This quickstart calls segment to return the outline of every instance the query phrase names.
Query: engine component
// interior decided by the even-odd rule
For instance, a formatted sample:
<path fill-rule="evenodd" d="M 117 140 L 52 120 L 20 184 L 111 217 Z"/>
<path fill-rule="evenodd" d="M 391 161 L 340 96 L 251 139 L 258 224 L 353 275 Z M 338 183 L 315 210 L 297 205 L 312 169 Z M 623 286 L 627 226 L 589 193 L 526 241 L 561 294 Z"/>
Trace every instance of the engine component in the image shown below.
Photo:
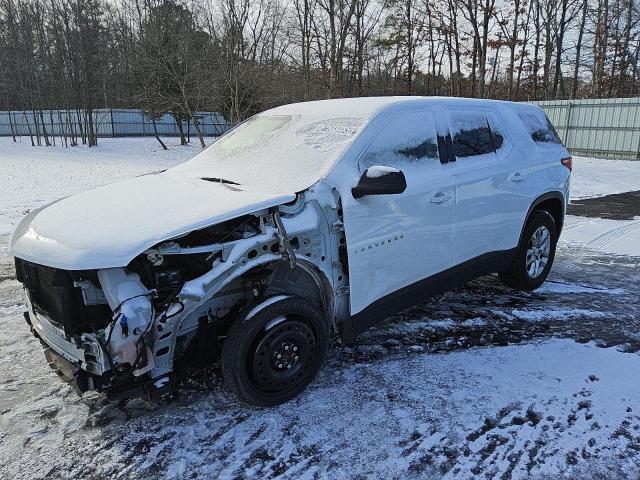
<path fill-rule="evenodd" d="M 94 286 L 93 283 L 88 280 L 74 281 L 74 287 L 80 288 L 84 304 L 88 306 L 93 305 L 102 305 L 107 303 L 106 299 L 102 290 Z"/>
<path fill-rule="evenodd" d="M 154 272 L 154 283 L 157 290 L 162 290 L 167 288 L 174 287 L 180 285 L 183 281 L 182 274 L 179 268 L 172 269 L 162 270 Z"/>
<path fill-rule="evenodd" d="M 152 369 L 154 365 L 153 356 L 148 346 L 143 345 L 142 337 L 154 319 L 153 307 L 149 298 L 153 292 L 147 289 L 140 280 L 138 274 L 129 272 L 122 268 L 111 268 L 97 271 L 99 280 L 108 303 L 112 310 L 115 319 L 105 330 L 105 335 L 107 339 L 107 347 L 110 352 L 113 364 L 119 370 L 128 367 L 137 367 L 132 373 L 137 376 L 142 374 Z"/>
<path fill-rule="evenodd" d="M 86 279 L 92 276 L 82 271 L 68 271 L 36 264 L 16 258 L 15 262 L 17 279 L 24 284 L 29 293 L 30 300 L 40 312 L 46 314 L 49 320 L 59 328 L 63 328 L 66 335 L 73 336 L 103 328 L 108 321 L 108 315 L 109 309 L 100 289 L 94 286 L 98 283 L 97 278 L 91 281 Z"/>
<path fill-rule="evenodd" d="M 162 254 L 156 253 L 151 253 L 147 255 L 148 260 L 150 264 L 157 267 L 158 266 L 162 265 L 164 262 L 164 257 Z"/>

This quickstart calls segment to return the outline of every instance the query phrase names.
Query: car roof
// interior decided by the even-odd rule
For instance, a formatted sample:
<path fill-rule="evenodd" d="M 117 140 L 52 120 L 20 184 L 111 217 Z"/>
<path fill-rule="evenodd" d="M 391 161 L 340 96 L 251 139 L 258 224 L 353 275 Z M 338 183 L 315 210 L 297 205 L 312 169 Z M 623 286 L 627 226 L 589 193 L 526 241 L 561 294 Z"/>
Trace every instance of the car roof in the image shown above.
<path fill-rule="evenodd" d="M 442 97 L 434 96 L 430 97 L 418 96 L 384 96 L 382 97 L 368 97 L 346 98 L 310 101 L 285 105 L 265 111 L 263 115 L 305 115 L 329 118 L 342 117 L 371 118 L 384 111 L 392 108 L 395 110 L 404 107 L 427 106 L 462 107 L 467 106 L 472 107 L 487 106 L 498 108 L 507 106 L 522 109 L 540 108 L 534 105 L 507 101 L 454 97 Z"/>

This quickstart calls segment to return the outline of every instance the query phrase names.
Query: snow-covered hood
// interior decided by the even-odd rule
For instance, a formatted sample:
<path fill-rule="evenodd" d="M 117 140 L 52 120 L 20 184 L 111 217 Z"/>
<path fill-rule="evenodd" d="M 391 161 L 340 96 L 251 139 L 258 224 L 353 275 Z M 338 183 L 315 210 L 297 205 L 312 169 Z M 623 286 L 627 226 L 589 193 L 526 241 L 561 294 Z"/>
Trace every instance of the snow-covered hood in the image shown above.
<path fill-rule="evenodd" d="M 69 270 L 93 269 L 125 266 L 136 256 L 159 242 L 242 215 L 290 201 L 295 198 L 295 194 L 276 194 L 242 191 L 241 187 L 206 181 L 200 178 L 174 175 L 171 171 L 137 177 L 64 198 L 29 214 L 21 222 L 10 240 L 10 255 L 36 263 Z"/>

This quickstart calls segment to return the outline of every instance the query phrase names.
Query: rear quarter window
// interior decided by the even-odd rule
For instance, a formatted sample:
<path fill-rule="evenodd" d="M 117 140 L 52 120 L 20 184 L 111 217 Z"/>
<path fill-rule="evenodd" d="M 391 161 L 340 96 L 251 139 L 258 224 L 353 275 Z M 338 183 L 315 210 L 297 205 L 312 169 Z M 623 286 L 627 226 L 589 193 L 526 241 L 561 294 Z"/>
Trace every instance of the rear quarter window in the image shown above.
<path fill-rule="evenodd" d="M 538 144 L 558 144 L 562 145 L 562 141 L 551 123 L 544 113 L 542 111 L 538 113 L 528 112 L 519 112 L 518 114 L 533 141 Z"/>

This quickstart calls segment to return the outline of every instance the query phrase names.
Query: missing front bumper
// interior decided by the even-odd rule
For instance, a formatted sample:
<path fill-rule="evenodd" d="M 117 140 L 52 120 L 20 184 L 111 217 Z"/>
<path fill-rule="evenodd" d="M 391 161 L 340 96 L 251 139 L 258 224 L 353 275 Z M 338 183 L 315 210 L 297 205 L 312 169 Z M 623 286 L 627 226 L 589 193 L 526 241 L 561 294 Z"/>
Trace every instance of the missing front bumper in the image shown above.
<path fill-rule="evenodd" d="M 27 297 L 28 311 L 24 315 L 26 321 L 35 337 L 39 339 L 43 347 L 46 360 L 51 368 L 58 374 L 61 379 L 72 385 L 79 394 L 92 390 L 101 391 L 109 386 L 110 371 L 106 364 L 106 360 L 97 340 L 83 336 L 79 341 L 73 341 L 66 336 L 63 330 L 53 324 L 43 313 L 36 311 Z"/>
<path fill-rule="evenodd" d="M 153 398 L 168 394 L 173 390 L 173 382 L 167 382 L 160 385 L 146 378 L 122 378 L 114 382 L 109 368 L 97 362 L 101 359 L 105 359 L 95 340 L 86 339 L 79 347 L 67 340 L 62 331 L 47 321 L 44 315 L 34 312 L 29 304 L 29 311 L 24 314 L 26 321 L 35 337 L 39 339 L 43 347 L 45 357 L 49 365 L 63 381 L 71 385 L 80 396 L 89 391 L 95 391 L 105 393 L 111 399 L 129 398 L 136 396 L 145 396 L 149 398 Z"/>

